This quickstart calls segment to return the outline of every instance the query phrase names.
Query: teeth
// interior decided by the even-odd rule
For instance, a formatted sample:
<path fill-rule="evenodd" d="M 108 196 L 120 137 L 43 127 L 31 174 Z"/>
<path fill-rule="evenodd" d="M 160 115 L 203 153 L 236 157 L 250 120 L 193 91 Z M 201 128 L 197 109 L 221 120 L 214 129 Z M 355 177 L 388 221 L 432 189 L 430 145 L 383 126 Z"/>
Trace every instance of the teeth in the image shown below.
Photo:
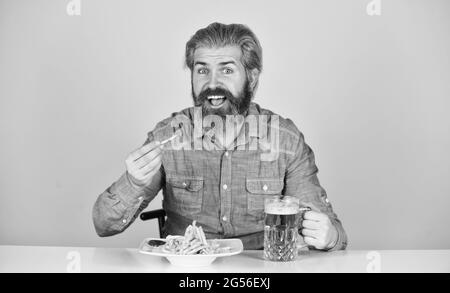
<path fill-rule="evenodd" d="M 209 96 L 208 98 L 209 100 L 214 99 L 222 99 L 225 97 L 223 96 Z"/>

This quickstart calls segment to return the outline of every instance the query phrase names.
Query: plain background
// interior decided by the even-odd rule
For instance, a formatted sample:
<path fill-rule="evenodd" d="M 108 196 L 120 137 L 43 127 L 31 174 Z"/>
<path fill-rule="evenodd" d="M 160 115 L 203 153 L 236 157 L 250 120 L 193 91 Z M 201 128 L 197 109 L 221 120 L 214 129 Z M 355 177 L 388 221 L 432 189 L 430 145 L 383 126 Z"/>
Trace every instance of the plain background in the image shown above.
<path fill-rule="evenodd" d="M 54 0 L 24 1 L 0 0 L 0 244 L 25 245 L 136 247 L 144 237 L 157 236 L 156 222 L 137 221 L 121 235 L 99 239 L 93 228 L 91 212 L 96 197 L 124 172 L 126 155 L 143 143 L 149 130 L 173 112 L 191 106 L 189 71 L 183 68 L 184 44 L 195 31 L 215 21 L 246 24 L 256 33 L 263 47 L 264 67 L 256 100 L 260 105 L 294 121 L 315 153 L 321 181 L 349 236 L 350 249 L 449 249 L 450 163 L 450 1 L 382 1 L 381 16 L 368 16 L 365 9 L 370 0 L 252 1 L 141 1 L 81 0 L 81 16 L 70 16 L 65 12 L 68 1 Z M 148 210 L 160 207 L 162 198 L 159 194 Z"/>

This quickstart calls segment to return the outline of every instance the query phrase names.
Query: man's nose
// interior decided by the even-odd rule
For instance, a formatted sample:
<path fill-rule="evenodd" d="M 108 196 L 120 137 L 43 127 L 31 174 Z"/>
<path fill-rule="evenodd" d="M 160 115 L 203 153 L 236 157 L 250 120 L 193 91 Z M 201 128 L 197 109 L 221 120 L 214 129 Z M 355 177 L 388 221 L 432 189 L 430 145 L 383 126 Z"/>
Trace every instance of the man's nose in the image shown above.
<path fill-rule="evenodd" d="M 218 85 L 219 82 L 217 73 L 213 72 L 210 75 L 210 77 L 208 83 L 208 87 L 212 89 L 216 89 Z"/>

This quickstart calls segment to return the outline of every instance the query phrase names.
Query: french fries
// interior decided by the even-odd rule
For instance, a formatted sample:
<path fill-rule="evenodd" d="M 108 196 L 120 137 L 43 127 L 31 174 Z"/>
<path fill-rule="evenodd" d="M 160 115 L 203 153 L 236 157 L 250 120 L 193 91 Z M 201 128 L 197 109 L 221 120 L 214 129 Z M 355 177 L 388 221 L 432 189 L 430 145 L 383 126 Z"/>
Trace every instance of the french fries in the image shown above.
<path fill-rule="evenodd" d="M 166 237 L 167 241 L 165 245 L 165 250 L 171 253 L 183 255 L 206 254 L 212 254 L 226 252 L 230 250 L 230 247 L 225 247 L 219 248 L 219 244 L 213 242 L 209 244 L 203 231 L 202 227 L 197 227 L 195 219 L 192 224 L 187 227 L 184 236 L 172 236 L 170 235 Z"/>

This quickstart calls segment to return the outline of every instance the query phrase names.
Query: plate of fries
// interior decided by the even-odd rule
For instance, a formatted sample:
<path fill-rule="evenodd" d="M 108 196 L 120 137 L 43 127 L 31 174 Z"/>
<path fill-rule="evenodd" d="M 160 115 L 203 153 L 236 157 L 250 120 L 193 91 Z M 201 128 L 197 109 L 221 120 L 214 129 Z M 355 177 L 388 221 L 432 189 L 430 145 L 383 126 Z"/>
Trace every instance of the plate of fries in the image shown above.
<path fill-rule="evenodd" d="M 139 248 L 139 253 L 165 257 L 173 264 L 183 266 L 204 266 L 209 265 L 218 257 L 224 257 L 238 254 L 243 251 L 243 245 L 241 239 L 206 239 L 202 227 L 197 226 L 195 221 L 186 228 L 185 235 L 168 235 L 165 239 L 157 238 L 147 238 L 143 240 Z"/>

